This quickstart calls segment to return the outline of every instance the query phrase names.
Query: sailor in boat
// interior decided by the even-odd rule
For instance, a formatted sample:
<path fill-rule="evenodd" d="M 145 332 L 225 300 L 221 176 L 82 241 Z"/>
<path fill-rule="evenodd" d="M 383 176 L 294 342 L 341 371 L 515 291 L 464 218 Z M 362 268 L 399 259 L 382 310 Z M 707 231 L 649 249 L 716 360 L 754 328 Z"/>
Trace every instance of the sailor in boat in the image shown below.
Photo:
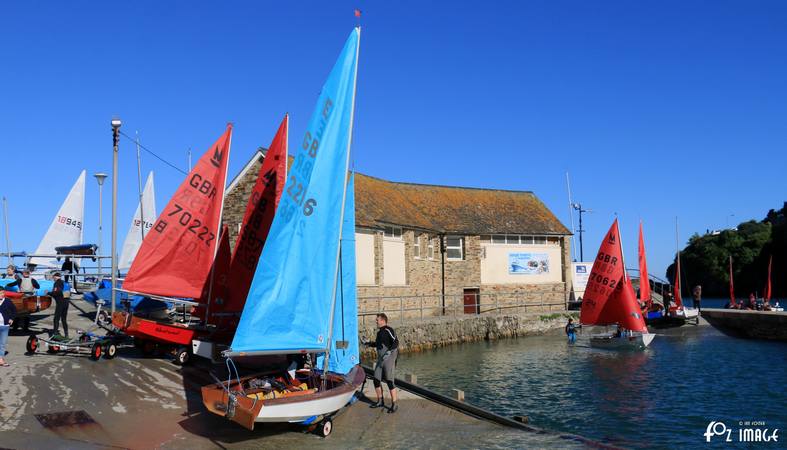
<path fill-rule="evenodd" d="M 41 288 L 39 284 L 34 278 L 32 278 L 29 270 L 25 269 L 22 273 L 23 273 L 22 277 L 17 277 L 16 280 L 6 285 L 5 288 L 8 289 L 17 286 L 19 291 L 27 295 L 33 295 L 37 289 Z"/>
<path fill-rule="evenodd" d="M 8 265 L 6 271 L 2 276 L 3 279 L 12 278 L 16 279 L 17 277 L 18 279 L 18 275 L 16 272 L 16 267 L 13 265 Z"/>
<path fill-rule="evenodd" d="M 16 315 L 16 309 L 12 301 L 5 299 L 5 291 L 0 287 L 0 367 L 9 367 L 4 358 L 6 353 L 5 348 L 11 324 L 12 325 Z"/>
<path fill-rule="evenodd" d="M 569 343 L 574 343 L 576 340 L 576 330 L 582 326 L 580 325 L 575 325 L 572 318 L 569 318 L 568 321 L 567 325 L 565 327 L 565 331 L 569 341 Z"/>
<path fill-rule="evenodd" d="M 698 311 L 701 310 L 701 285 L 698 285 L 694 287 L 692 292 L 693 296 L 693 305 Z"/>
<path fill-rule="evenodd" d="M 54 283 L 53 288 L 49 295 L 54 299 L 56 304 L 54 318 L 53 336 L 59 334 L 59 323 L 62 323 L 64 333 L 63 334 L 64 337 L 68 338 L 68 326 L 66 321 L 67 317 L 69 302 L 64 296 L 64 283 L 61 278 L 60 273 L 56 272 L 53 276 Z"/>
<path fill-rule="evenodd" d="M 393 413 L 397 411 L 398 407 L 396 403 L 398 398 L 397 394 L 397 390 L 394 383 L 395 377 L 395 366 L 398 355 L 398 348 L 399 342 L 394 329 L 388 326 L 388 316 L 382 312 L 376 315 L 376 322 L 378 329 L 375 341 L 366 342 L 365 345 L 376 348 L 378 357 L 374 372 L 373 380 L 377 401 L 369 407 L 374 408 L 384 407 L 383 389 L 381 383 L 383 379 L 385 380 L 390 392 L 392 403 L 389 412 Z"/>

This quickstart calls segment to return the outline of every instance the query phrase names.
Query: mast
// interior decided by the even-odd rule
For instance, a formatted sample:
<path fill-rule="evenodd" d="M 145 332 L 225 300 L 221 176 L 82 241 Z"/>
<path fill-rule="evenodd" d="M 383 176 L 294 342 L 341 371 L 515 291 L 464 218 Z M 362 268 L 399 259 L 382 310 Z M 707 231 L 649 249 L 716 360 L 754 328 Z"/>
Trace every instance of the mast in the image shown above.
<path fill-rule="evenodd" d="M 9 234 L 8 217 L 7 204 L 7 200 L 5 196 L 3 196 L 3 212 L 5 231 L 5 235 L 7 250 L 7 264 L 10 265 L 11 263 L 11 247 Z"/>
<path fill-rule="evenodd" d="M 140 212 L 140 227 L 142 240 L 144 240 L 145 234 L 144 208 L 143 203 L 143 191 L 141 177 L 141 161 L 140 144 L 138 130 L 136 133 L 136 142 L 138 174 L 138 189 Z"/>
<path fill-rule="evenodd" d="M 329 359 L 333 338 L 333 323 L 335 314 L 337 287 L 340 274 L 341 240 L 344 218 L 350 160 L 354 118 L 355 102 L 357 91 L 357 77 L 360 46 L 361 27 L 357 26 L 358 38 L 356 45 L 356 54 L 355 67 L 353 81 L 353 96 L 351 104 L 350 119 L 347 146 L 347 151 L 344 176 L 345 175 L 337 240 L 339 244 L 337 248 L 335 269 L 331 300 L 331 306 L 329 316 L 329 325 L 326 352 L 324 357 L 322 385 L 322 391 L 326 388 Z"/>
<path fill-rule="evenodd" d="M 566 178 L 568 197 L 568 202 L 570 219 L 572 235 L 571 240 L 572 244 L 572 248 L 574 255 L 574 259 L 576 262 L 577 258 L 575 240 L 573 235 L 575 231 L 574 225 L 573 212 L 573 206 L 569 176 L 569 172 L 566 172 Z"/>
<path fill-rule="evenodd" d="M 222 228 L 223 210 L 226 194 L 226 184 L 229 167 L 229 160 L 231 149 L 232 132 L 230 132 L 227 145 L 227 163 L 225 166 L 225 173 L 222 182 L 224 188 L 222 194 L 219 213 L 219 218 L 217 225 L 216 236 L 220 241 Z M 217 242 L 214 251 L 213 263 L 211 265 L 211 269 L 208 276 L 209 278 L 208 295 L 206 303 L 205 322 L 208 323 L 209 319 L 210 308 L 213 289 L 213 281 L 215 269 L 215 261 L 219 248 L 220 242 Z M 232 127 L 232 123 L 228 123 L 228 127 Z M 191 153 L 189 150 L 189 161 Z M 192 165 L 190 161 L 188 165 Z"/>
<path fill-rule="evenodd" d="M 682 292 L 681 294 L 682 287 L 680 281 L 681 276 L 680 263 L 679 235 L 678 221 L 678 217 L 676 215 L 675 222 L 675 226 L 676 234 L 675 232 L 676 250 L 677 255 L 676 268 L 676 273 L 675 277 L 676 281 L 676 296 L 675 300 L 678 307 L 682 307 Z"/>

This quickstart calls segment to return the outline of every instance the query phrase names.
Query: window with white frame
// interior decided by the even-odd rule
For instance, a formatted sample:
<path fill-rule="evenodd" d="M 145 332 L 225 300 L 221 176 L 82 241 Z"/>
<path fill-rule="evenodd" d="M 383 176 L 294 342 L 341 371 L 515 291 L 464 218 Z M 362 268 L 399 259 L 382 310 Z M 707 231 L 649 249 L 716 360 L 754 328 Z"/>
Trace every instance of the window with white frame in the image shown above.
<path fill-rule="evenodd" d="M 463 246 L 464 242 L 464 238 L 459 236 L 447 236 L 445 241 L 446 245 L 446 260 L 464 260 L 464 251 Z"/>
<path fill-rule="evenodd" d="M 427 252 L 427 256 L 429 260 L 433 260 L 434 258 L 434 249 L 435 247 L 434 242 L 434 238 L 430 236 L 427 236 L 428 242 Z"/>
<path fill-rule="evenodd" d="M 556 236 L 552 236 L 514 235 L 507 235 L 481 235 L 480 240 L 482 244 L 509 245 L 560 245 L 560 237 Z"/>
<path fill-rule="evenodd" d="M 394 239 L 401 240 L 402 236 L 402 228 L 398 226 L 393 226 L 385 225 L 384 228 L 384 237 L 388 239 Z"/>
<path fill-rule="evenodd" d="M 413 255 L 415 259 L 421 259 L 422 256 L 421 251 L 421 236 L 418 232 L 414 232 L 413 234 L 414 238 L 413 245 Z"/>

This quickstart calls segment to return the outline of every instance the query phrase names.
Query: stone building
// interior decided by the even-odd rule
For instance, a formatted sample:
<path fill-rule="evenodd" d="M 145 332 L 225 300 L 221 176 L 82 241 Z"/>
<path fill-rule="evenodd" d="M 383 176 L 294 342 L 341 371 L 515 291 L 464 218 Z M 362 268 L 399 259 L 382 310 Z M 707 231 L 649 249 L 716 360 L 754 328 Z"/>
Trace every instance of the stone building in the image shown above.
<path fill-rule="evenodd" d="M 356 254 L 359 312 L 370 316 L 382 309 L 390 315 L 429 316 L 448 314 L 472 314 L 494 310 L 518 309 L 541 310 L 564 309 L 570 282 L 570 232 L 532 192 L 438 186 L 388 181 L 356 173 Z M 223 221 L 229 225 L 233 245 L 238 233 L 245 206 L 263 157 L 259 150 L 227 188 Z"/>

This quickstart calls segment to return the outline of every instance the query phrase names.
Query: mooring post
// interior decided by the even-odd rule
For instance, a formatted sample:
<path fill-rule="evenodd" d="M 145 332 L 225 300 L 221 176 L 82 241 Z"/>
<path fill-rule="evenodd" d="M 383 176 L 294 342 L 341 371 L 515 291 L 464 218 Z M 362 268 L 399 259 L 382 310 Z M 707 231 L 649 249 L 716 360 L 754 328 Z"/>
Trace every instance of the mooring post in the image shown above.
<path fill-rule="evenodd" d="M 406 382 L 410 383 L 411 384 L 418 384 L 417 381 L 417 377 L 415 374 L 407 373 L 406 373 L 404 378 Z"/>
<path fill-rule="evenodd" d="M 465 400 L 464 390 L 454 389 L 452 391 L 454 399 L 458 401 L 464 402 Z"/>

